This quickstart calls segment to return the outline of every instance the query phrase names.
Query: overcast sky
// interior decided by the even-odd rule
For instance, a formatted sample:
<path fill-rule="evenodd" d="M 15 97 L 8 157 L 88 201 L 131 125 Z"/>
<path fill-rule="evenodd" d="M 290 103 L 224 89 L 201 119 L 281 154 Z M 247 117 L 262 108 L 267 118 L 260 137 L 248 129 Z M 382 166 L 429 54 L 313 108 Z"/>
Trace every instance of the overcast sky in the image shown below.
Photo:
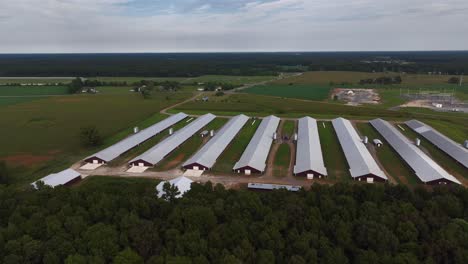
<path fill-rule="evenodd" d="M 211 51 L 307 51 L 438 50 L 468 50 L 468 0 L 462 0 L 0 0 L 0 53 L 81 52 L 172 52 Z"/>

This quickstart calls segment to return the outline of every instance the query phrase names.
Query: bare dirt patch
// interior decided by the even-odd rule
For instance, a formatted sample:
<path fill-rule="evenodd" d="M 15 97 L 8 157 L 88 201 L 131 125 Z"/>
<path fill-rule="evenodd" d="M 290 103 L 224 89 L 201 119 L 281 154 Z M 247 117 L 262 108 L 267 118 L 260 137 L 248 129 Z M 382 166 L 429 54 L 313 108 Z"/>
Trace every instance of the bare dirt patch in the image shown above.
<path fill-rule="evenodd" d="M 183 159 L 184 159 L 185 155 L 181 153 L 172 160 L 163 166 L 162 170 L 168 170 L 175 167 L 179 164 L 182 163 Z"/>
<path fill-rule="evenodd" d="M 22 154 L 16 154 L 18 155 L 14 155 L 1 158 L 9 164 L 13 165 L 14 166 L 20 166 L 31 167 L 50 160 L 55 156 L 51 155 L 42 155 Z"/>
<path fill-rule="evenodd" d="M 363 89 L 359 88 L 353 89 L 335 88 L 332 93 L 332 99 L 336 98 L 341 101 L 347 102 L 347 105 L 357 106 L 363 104 L 380 104 L 381 100 L 379 93 L 373 89 Z"/>

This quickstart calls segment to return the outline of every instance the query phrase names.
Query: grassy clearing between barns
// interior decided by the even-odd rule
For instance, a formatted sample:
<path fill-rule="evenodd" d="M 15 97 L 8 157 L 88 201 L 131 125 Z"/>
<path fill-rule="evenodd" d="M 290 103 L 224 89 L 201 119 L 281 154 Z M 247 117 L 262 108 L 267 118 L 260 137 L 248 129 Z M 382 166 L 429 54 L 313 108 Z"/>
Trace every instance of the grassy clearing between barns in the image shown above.
<path fill-rule="evenodd" d="M 291 150 L 288 144 L 284 143 L 279 146 L 275 156 L 274 162 L 273 175 L 277 177 L 286 177 L 288 174 L 291 156 Z"/>
<path fill-rule="evenodd" d="M 330 87 L 325 85 L 321 86 L 322 85 L 272 85 L 269 84 L 265 85 L 260 85 L 249 88 L 241 91 L 252 94 L 268 95 L 271 96 L 292 98 L 305 99 L 310 100 L 321 101 L 327 99 L 329 96 L 330 91 Z"/>
<path fill-rule="evenodd" d="M 318 127 L 324 161 L 328 174 L 328 178 L 334 180 L 336 179 L 345 181 L 349 181 L 351 178 L 348 167 L 347 162 L 331 122 L 318 122 Z"/>

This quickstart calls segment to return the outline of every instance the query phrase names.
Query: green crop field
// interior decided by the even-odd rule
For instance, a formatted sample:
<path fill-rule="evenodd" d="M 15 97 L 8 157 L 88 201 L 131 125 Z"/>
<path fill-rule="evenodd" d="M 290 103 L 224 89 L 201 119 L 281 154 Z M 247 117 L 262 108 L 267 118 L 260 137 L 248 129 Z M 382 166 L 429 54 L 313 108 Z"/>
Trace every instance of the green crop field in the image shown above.
<path fill-rule="evenodd" d="M 275 156 L 274 162 L 273 175 L 277 177 L 283 177 L 287 176 L 289 168 L 291 156 L 291 150 L 288 144 L 281 144 L 278 149 Z"/>
<path fill-rule="evenodd" d="M 240 158 L 256 131 L 260 123 L 260 120 L 256 120 L 252 126 L 253 121 L 251 118 L 244 126 L 240 132 L 236 136 L 231 143 L 225 150 L 218 159 L 214 166 L 212 170 L 216 172 L 226 173 L 231 172 L 235 164 Z"/>
<path fill-rule="evenodd" d="M 419 179 L 418 179 L 414 173 L 391 147 L 379 133 L 368 123 L 357 123 L 356 126 L 361 135 L 369 136 L 368 137 L 370 141 L 376 138 L 380 139 L 383 143 L 383 146 L 379 148 L 376 148 L 376 152 L 378 159 L 384 168 L 397 183 L 402 183 L 406 184 L 413 185 L 420 183 Z"/>
<path fill-rule="evenodd" d="M 0 96 L 26 96 L 59 95 L 63 95 L 68 94 L 68 87 L 64 86 L 0 86 Z"/>
<path fill-rule="evenodd" d="M 326 85 L 272 85 L 268 84 L 266 85 L 260 85 L 248 88 L 241 91 L 244 92 L 254 94 L 268 95 L 272 96 L 302 99 L 313 100 L 319 101 L 327 99 L 329 96 L 330 91 L 330 87 Z"/>
<path fill-rule="evenodd" d="M 140 96 L 134 95 L 125 96 L 119 95 L 79 95 L 50 97 L 24 103 L 6 106 L 1 106 L 0 125 L 0 159 L 6 160 L 8 165 L 14 168 L 19 167 L 24 169 L 13 172 L 21 177 L 24 171 L 30 169 L 44 173 L 44 168 L 59 168 L 77 161 L 99 149 L 86 149 L 81 146 L 79 135 L 80 128 L 91 125 L 96 126 L 107 145 L 126 137 L 134 126 L 138 126 L 148 119 L 152 119 L 159 110 L 189 97 L 191 93 L 160 93 L 169 96 L 169 101 L 165 96 L 155 97 L 151 99 L 145 100 Z"/>
<path fill-rule="evenodd" d="M 201 147 L 204 142 L 210 139 L 210 137 L 206 138 L 203 138 L 197 133 L 172 152 L 158 164 L 155 166 L 154 170 L 167 170 L 175 168 L 180 165 L 192 156 Z M 218 130 L 229 120 L 224 118 L 216 118 L 201 130 Z"/>
<path fill-rule="evenodd" d="M 318 127 L 324 161 L 328 174 L 328 178 L 334 180 L 338 180 L 347 181 L 352 179 L 349 173 L 349 170 L 346 159 L 342 150 L 339 142 L 334 130 L 331 122 L 323 122 L 318 122 Z M 323 123 L 326 125 L 323 128 Z"/>
<path fill-rule="evenodd" d="M 421 148 L 426 151 L 427 154 L 438 164 L 442 167 L 448 172 L 453 175 L 461 181 L 463 181 L 463 178 L 468 179 L 468 169 L 467 169 L 434 145 L 423 137 L 415 132 L 409 127 L 404 124 L 399 124 L 406 130 L 404 131 L 399 130 L 409 139 L 413 141 L 418 137 L 421 141 Z"/>

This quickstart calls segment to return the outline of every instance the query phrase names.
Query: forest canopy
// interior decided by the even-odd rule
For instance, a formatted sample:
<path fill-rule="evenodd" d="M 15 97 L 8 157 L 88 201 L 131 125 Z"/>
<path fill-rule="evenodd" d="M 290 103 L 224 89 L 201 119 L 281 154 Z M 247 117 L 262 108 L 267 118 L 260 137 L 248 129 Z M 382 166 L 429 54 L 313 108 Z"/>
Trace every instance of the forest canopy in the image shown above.
<path fill-rule="evenodd" d="M 414 191 L 402 186 L 342 184 L 331 186 L 312 185 L 311 190 L 294 193 L 285 191 L 255 192 L 244 190 L 227 190 L 221 185 L 197 184 L 182 198 L 170 202 L 157 198 L 154 188 L 158 181 L 143 179 L 129 179 L 105 177 L 92 177 L 73 187 L 66 187 L 20 190 L 0 184 L 0 263 L 234 263 L 465 263 L 468 258 L 468 191 L 462 187 L 452 186 L 437 187 L 430 192 L 421 187 Z"/>

